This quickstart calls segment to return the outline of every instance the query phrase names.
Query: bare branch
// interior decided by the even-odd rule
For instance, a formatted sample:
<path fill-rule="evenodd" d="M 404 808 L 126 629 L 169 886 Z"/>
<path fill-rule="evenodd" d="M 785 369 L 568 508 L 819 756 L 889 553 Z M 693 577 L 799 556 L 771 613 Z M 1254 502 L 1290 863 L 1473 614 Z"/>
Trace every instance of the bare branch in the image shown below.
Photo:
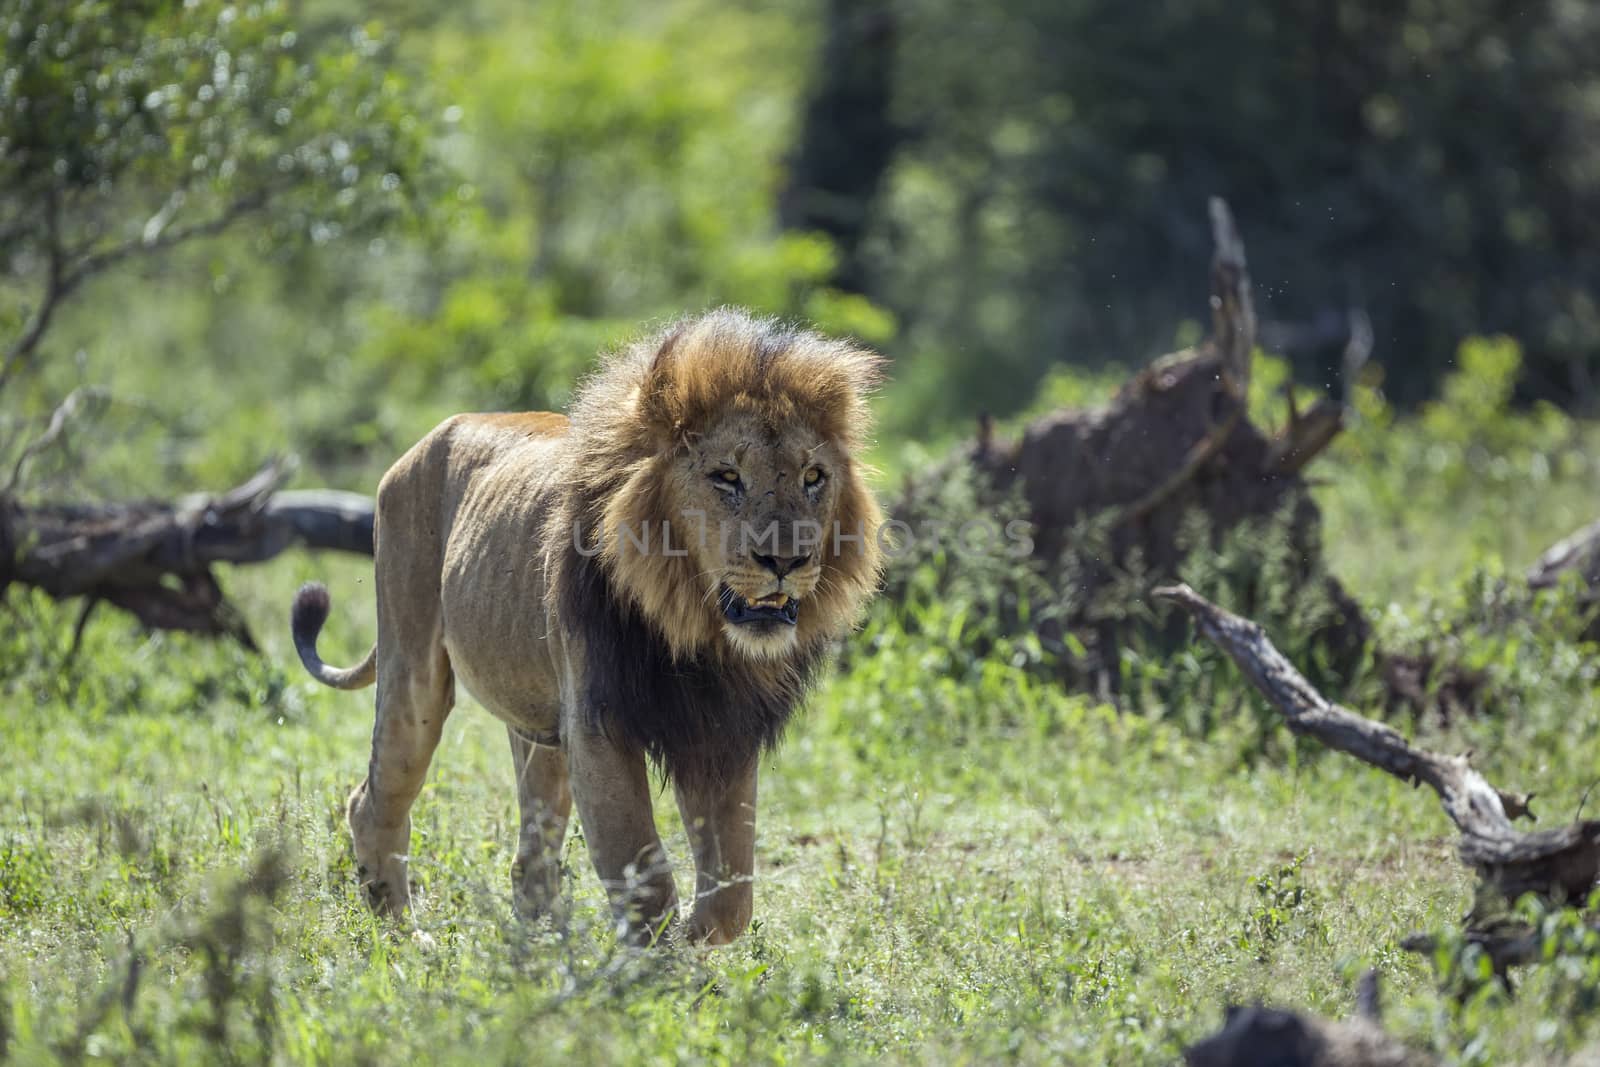
<path fill-rule="evenodd" d="M 146 234 L 151 236 L 129 241 L 83 256 L 67 270 L 66 277 L 69 290 L 91 276 L 127 259 L 170 249 L 194 238 L 218 235 L 243 217 L 265 206 L 269 196 L 267 190 L 258 190 L 235 201 L 210 220 L 182 227 L 146 227 Z"/>
<path fill-rule="evenodd" d="M 82 644 L 83 636 L 89 621 L 100 601 L 92 595 L 84 598 L 78 617 L 74 626 L 73 633 L 68 649 L 62 661 L 63 668 L 74 662 Z"/>
<path fill-rule="evenodd" d="M 331 491 L 275 492 L 290 468 L 277 461 L 264 465 L 250 480 L 223 494 L 198 494 L 173 503 L 145 502 L 97 505 L 23 505 L 0 495 L 0 584 L 10 581 L 37 588 L 55 599 L 87 596 L 127 610 L 151 627 L 230 635 L 249 645 L 243 621 L 226 599 L 211 569 L 218 563 L 244 564 L 265 561 L 296 545 L 371 555 L 373 548 L 373 507 L 369 497 Z"/>
<path fill-rule="evenodd" d="M 1244 417 L 1256 330 L 1256 324 L 1244 247 L 1226 201 L 1214 196 L 1208 203 L 1215 249 L 1211 267 L 1211 304 L 1213 315 L 1213 335 L 1211 342 L 1221 362 L 1222 383 L 1230 401 L 1230 408 L 1190 450 L 1181 465 L 1153 489 L 1121 510 L 1114 525 L 1128 525 L 1147 516 L 1189 482 L 1224 448 L 1229 438 Z"/>
<path fill-rule="evenodd" d="M 192 239 L 220 234 L 241 218 L 266 205 L 270 195 L 264 188 L 239 198 L 210 220 L 184 227 L 146 226 L 146 238 L 127 242 L 80 256 L 70 263 L 60 235 L 59 196 L 53 191 L 50 198 L 49 265 L 45 288 L 39 305 L 30 317 L 22 332 L 7 349 L 0 363 L 0 391 L 36 350 L 60 305 L 85 280 L 126 259 L 170 249 Z"/>
<path fill-rule="evenodd" d="M 1559 582 L 1561 575 L 1569 571 L 1577 571 L 1589 586 L 1600 584 L 1600 520 L 1576 531 L 1547 549 L 1527 574 L 1528 585 L 1535 589 L 1551 588 Z"/>
<path fill-rule="evenodd" d="M 1213 314 L 1213 340 L 1223 361 L 1224 373 L 1235 396 L 1242 402 L 1247 395 L 1251 372 L 1251 362 L 1257 334 L 1257 324 L 1243 242 L 1226 201 L 1219 197 L 1212 197 L 1208 204 L 1215 249 L 1211 266 L 1211 303 Z"/>
<path fill-rule="evenodd" d="M 1116 525 L 1124 525 L 1135 522 L 1147 516 L 1196 476 L 1223 448 L 1242 419 L 1244 407 L 1237 402 L 1230 413 L 1212 427 L 1206 435 L 1192 447 L 1182 464 L 1162 482 L 1142 497 L 1125 507 L 1117 517 Z"/>
<path fill-rule="evenodd" d="M 1526 833 L 1514 829 L 1511 819 L 1530 814 L 1531 796 L 1496 789 L 1469 765 L 1468 755 L 1446 756 L 1413 746 L 1392 727 L 1366 718 L 1327 700 L 1276 650 L 1259 625 L 1219 608 L 1181 584 L 1153 590 L 1155 598 L 1177 604 L 1195 619 L 1203 635 L 1223 650 L 1284 718 L 1291 732 L 1314 738 L 1411 784 L 1424 783 L 1433 789 L 1460 832 L 1459 855 L 1466 864 L 1476 869 L 1485 885 L 1509 900 L 1529 891 L 1556 902 L 1584 900 L 1600 876 L 1600 821 L 1580 822 L 1554 830 Z"/>
<path fill-rule="evenodd" d="M 0 489 L 0 496 L 10 495 L 19 484 L 23 473 L 28 462 L 60 440 L 71 420 L 76 417 L 86 403 L 102 399 L 109 394 L 104 388 L 95 386 L 74 388 L 54 411 L 44 432 L 38 437 L 23 447 L 7 481 Z"/>
<path fill-rule="evenodd" d="M 59 191 L 52 187 L 46 199 L 47 261 L 45 286 L 38 306 L 29 317 L 21 333 L 8 347 L 0 364 L 0 394 L 4 391 L 13 374 L 35 351 L 43 337 L 59 305 L 70 291 L 60 230 L 60 214 Z"/>
<path fill-rule="evenodd" d="M 1291 402 L 1289 423 L 1281 434 L 1272 442 L 1266 467 L 1272 473 L 1280 476 L 1298 473 L 1327 447 L 1343 429 L 1346 408 L 1341 403 L 1323 396 L 1304 414 L 1297 413 Z"/>

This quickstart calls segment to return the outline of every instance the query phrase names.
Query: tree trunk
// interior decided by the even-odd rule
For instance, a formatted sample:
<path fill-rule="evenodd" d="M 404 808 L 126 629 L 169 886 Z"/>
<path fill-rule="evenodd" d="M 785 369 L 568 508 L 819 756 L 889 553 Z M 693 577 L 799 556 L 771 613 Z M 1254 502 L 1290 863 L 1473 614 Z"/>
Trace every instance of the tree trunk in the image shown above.
<path fill-rule="evenodd" d="M 799 144 L 790 163 L 789 179 L 780 201 L 781 222 L 788 229 L 821 231 L 833 239 L 840 257 L 832 282 L 840 290 L 863 292 L 868 284 L 859 253 L 871 209 L 900 138 L 889 112 L 897 26 L 893 5 L 882 0 L 829 0 L 826 9 L 826 38 L 815 72 L 815 82 L 805 110 Z"/>

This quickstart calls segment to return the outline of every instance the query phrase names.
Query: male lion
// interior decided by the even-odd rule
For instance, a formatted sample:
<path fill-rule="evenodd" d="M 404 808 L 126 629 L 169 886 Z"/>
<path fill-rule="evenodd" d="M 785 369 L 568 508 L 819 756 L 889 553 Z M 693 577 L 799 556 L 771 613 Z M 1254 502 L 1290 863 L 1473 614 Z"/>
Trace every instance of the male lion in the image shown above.
<path fill-rule="evenodd" d="M 539 915 L 559 902 L 559 849 L 575 798 L 595 867 L 631 940 L 646 941 L 678 910 L 673 876 L 654 824 L 646 759 L 659 763 L 673 784 L 698 872 L 688 937 L 723 944 L 743 932 L 751 916 L 757 757 L 777 740 L 831 640 L 847 632 L 880 579 L 880 511 L 853 456 L 869 428 L 866 398 L 880 377 L 879 357 L 853 345 L 727 309 L 682 322 L 609 358 L 578 390 L 569 418 L 549 413 L 459 415 L 441 424 L 396 463 L 379 484 L 376 519 L 377 641 L 360 665 L 338 670 L 321 661 L 314 644 L 330 608 L 326 589 L 309 583 L 295 597 L 291 625 L 299 658 L 318 681 L 347 690 L 377 683 L 377 711 L 367 778 L 350 797 L 347 813 L 360 877 L 375 910 L 397 916 L 408 909 L 409 816 L 460 682 L 507 726 L 518 778 L 521 829 L 512 878 L 519 911 Z"/>

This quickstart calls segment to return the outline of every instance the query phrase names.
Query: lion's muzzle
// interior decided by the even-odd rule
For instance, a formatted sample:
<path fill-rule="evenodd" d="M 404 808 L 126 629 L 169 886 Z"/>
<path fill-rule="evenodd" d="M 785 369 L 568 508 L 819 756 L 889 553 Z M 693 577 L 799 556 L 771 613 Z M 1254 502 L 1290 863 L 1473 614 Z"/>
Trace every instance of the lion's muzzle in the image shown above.
<path fill-rule="evenodd" d="M 724 586 L 719 593 L 719 603 L 724 617 L 729 623 L 740 626 L 759 623 L 774 623 L 794 627 L 798 620 L 799 600 L 780 592 L 752 601 Z"/>

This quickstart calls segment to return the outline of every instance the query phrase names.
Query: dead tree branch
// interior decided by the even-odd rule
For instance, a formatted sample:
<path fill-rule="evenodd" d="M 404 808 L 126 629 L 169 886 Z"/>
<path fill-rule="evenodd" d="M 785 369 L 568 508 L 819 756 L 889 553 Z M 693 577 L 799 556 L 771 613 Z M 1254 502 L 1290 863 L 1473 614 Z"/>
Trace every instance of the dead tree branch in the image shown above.
<path fill-rule="evenodd" d="M 1195 444 L 1179 467 L 1165 480 L 1145 495 L 1126 507 L 1117 518 L 1116 525 L 1124 525 L 1136 522 L 1146 517 L 1188 483 L 1219 454 L 1241 420 L 1244 408 L 1242 404 L 1236 406 L 1199 441 Z"/>
<path fill-rule="evenodd" d="M 1210 271 L 1213 324 L 1212 345 L 1219 359 L 1221 382 L 1229 403 L 1227 412 L 1218 419 L 1205 436 L 1192 447 L 1180 466 L 1157 486 L 1123 509 L 1116 522 L 1120 525 L 1136 522 L 1147 516 L 1189 482 L 1221 452 L 1246 412 L 1253 349 L 1257 328 L 1244 246 L 1226 202 L 1218 196 L 1208 202 L 1215 248 Z"/>
<path fill-rule="evenodd" d="M 1370 358 L 1374 339 L 1370 318 L 1364 310 L 1357 308 L 1347 312 L 1344 318 L 1348 335 L 1342 351 L 1344 386 L 1344 402 L 1326 396 L 1321 398 L 1304 415 L 1297 410 L 1292 381 L 1285 388 L 1289 409 L 1288 425 L 1273 442 L 1269 455 L 1268 468 L 1273 475 L 1282 476 L 1296 474 L 1328 447 L 1344 427 L 1347 410 L 1357 377 Z"/>
<path fill-rule="evenodd" d="M 1528 585 L 1535 589 L 1550 588 L 1558 584 L 1563 574 L 1569 571 L 1576 571 L 1590 588 L 1600 585 L 1600 520 L 1574 532 L 1545 551 L 1527 574 Z"/>
<path fill-rule="evenodd" d="M 71 420 L 77 416 L 85 404 L 104 399 L 107 394 L 103 387 L 77 387 L 56 407 L 44 431 L 21 449 L 8 479 L 0 489 L 0 498 L 11 494 L 19 484 L 27 464 L 36 456 L 60 440 Z"/>
<path fill-rule="evenodd" d="M 1181 584 L 1155 589 L 1154 597 L 1178 605 L 1195 619 L 1202 633 L 1231 658 L 1252 684 L 1282 714 L 1291 732 L 1308 736 L 1411 784 L 1425 783 L 1437 793 L 1446 812 L 1460 832 L 1459 854 L 1463 862 L 1477 871 L 1484 885 L 1509 901 L 1529 891 L 1558 904 L 1584 900 L 1600 876 L 1600 821 L 1584 821 L 1557 829 L 1525 833 L 1513 828 L 1512 819 L 1530 814 L 1530 796 L 1495 788 L 1470 766 L 1468 755 L 1446 756 L 1414 746 L 1390 726 L 1366 718 L 1327 700 L 1277 651 L 1259 625 L 1219 608 Z"/>
<path fill-rule="evenodd" d="M 1299 413 L 1293 401 L 1292 385 L 1290 388 L 1289 421 L 1283 432 L 1272 441 L 1267 462 L 1267 471 L 1277 476 L 1296 474 L 1325 450 L 1343 429 L 1346 409 L 1344 405 L 1328 397 L 1322 397 L 1304 414 Z"/>
<path fill-rule="evenodd" d="M 85 505 L 63 504 L 24 505 L 0 495 L 0 589 L 11 583 L 37 588 L 55 599 L 84 597 L 126 609 L 152 628 L 228 635 L 253 648 L 248 629 L 225 597 L 212 569 L 218 563 L 245 564 L 263 562 L 296 545 L 371 556 L 373 549 L 373 504 L 366 496 L 328 490 L 276 491 L 289 472 L 286 464 L 272 461 L 243 484 L 223 494 L 198 494 L 173 502 L 141 502 Z"/>
<path fill-rule="evenodd" d="M 139 238 L 84 254 L 66 273 L 68 288 L 74 287 L 87 278 L 127 259 L 168 250 L 193 239 L 220 235 L 236 222 L 267 204 L 270 193 L 265 190 L 258 190 L 240 197 L 219 210 L 209 219 L 181 227 L 147 224 L 146 233 Z"/>
<path fill-rule="evenodd" d="M 1234 395 L 1242 399 L 1248 395 L 1252 356 L 1257 337 L 1257 324 L 1244 246 L 1227 203 L 1220 197 L 1211 197 L 1208 207 L 1215 248 L 1211 266 L 1211 304 L 1213 316 L 1213 341 L 1222 359 L 1225 379 Z"/>

